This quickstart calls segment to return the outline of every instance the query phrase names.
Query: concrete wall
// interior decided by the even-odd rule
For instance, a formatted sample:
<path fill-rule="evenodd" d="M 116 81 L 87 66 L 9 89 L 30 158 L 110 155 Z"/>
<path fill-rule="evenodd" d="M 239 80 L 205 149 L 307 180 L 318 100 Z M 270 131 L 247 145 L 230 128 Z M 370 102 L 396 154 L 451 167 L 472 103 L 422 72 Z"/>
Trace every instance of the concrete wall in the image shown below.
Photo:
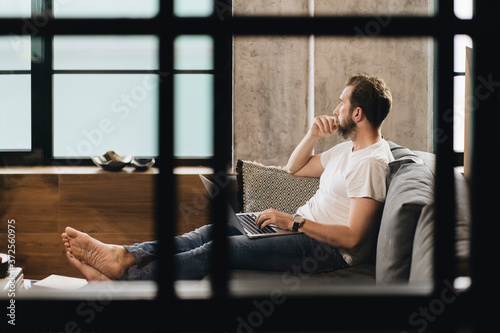
<path fill-rule="evenodd" d="M 304 15 L 361 14 L 374 13 L 372 25 L 358 28 L 358 37 L 264 37 L 249 37 L 235 36 L 234 42 L 234 159 L 255 160 L 265 164 L 284 165 L 292 151 L 308 130 L 310 121 L 316 115 L 331 114 L 336 107 L 347 77 L 360 72 L 380 76 L 386 81 L 393 95 L 393 108 L 383 127 L 384 137 L 413 149 L 428 151 L 432 150 L 432 138 L 429 130 L 432 126 L 432 101 L 429 97 L 432 91 L 432 79 L 430 75 L 432 62 L 432 45 L 427 38 L 361 38 L 363 34 L 375 34 L 389 24 L 393 13 L 425 15 L 429 10 L 429 0 L 399 1 L 364 0 L 362 7 L 358 1 L 342 0 L 284 0 L 280 1 L 252 0 L 234 0 L 234 15 Z M 341 140 L 335 135 L 318 143 L 316 152 L 322 152 Z"/>
<path fill-rule="evenodd" d="M 351 38 L 315 37 L 315 115 L 332 112 L 338 103 L 339 96 L 345 86 L 345 79 L 355 73 L 361 72 L 382 77 L 390 88 L 393 98 L 393 107 L 382 128 L 382 133 L 385 138 L 413 149 L 428 150 L 428 140 L 429 106 L 428 96 L 430 92 L 429 87 L 428 64 L 428 39 L 369 39 Z M 318 143 L 318 150 L 322 152 L 341 140 L 335 135 Z"/>
<path fill-rule="evenodd" d="M 308 37 L 286 37 L 274 36 L 268 37 L 236 36 L 234 40 L 234 155 L 236 159 L 256 160 L 275 165 L 286 164 L 287 157 L 307 131 L 307 115 L 309 46 Z M 266 0 L 252 1 L 236 0 L 234 4 L 233 15 L 308 15 L 308 0 L 293 0 L 271 1 Z"/>

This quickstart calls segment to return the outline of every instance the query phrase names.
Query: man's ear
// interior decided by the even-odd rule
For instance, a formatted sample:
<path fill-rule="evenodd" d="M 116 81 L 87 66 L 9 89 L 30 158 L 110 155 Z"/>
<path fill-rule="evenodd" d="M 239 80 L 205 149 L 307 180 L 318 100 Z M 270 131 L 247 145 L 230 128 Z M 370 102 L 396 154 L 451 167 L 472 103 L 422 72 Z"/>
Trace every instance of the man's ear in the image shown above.
<path fill-rule="evenodd" d="M 364 113 L 361 107 L 356 107 L 354 111 L 353 112 L 354 121 L 357 122 L 359 122 L 364 119 Z"/>

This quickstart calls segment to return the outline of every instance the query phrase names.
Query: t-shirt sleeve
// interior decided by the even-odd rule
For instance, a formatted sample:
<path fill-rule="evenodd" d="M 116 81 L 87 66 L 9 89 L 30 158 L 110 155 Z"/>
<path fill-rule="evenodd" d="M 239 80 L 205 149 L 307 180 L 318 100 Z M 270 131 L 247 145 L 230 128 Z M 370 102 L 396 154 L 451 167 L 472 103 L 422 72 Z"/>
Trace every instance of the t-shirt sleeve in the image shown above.
<path fill-rule="evenodd" d="M 368 158 L 370 159 L 363 160 L 358 163 L 347 173 L 346 177 L 347 193 L 349 198 L 357 198 L 368 197 L 381 202 L 385 202 L 386 192 L 386 185 L 387 165 L 385 162 L 375 158 Z"/>

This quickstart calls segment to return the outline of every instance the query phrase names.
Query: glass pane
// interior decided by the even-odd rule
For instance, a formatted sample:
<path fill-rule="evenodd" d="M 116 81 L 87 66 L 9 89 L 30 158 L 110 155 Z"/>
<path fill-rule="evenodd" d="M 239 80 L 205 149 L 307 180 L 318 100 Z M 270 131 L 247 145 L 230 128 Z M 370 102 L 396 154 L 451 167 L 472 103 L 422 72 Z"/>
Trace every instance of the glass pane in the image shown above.
<path fill-rule="evenodd" d="M 104 154 L 107 150 L 113 150 L 121 155 L 132 154 L 136 156 L 158 156 L 158 84 L 160 80 L 159 75 L 149 74 L 131 74 L 127 75 L 54 75 L 54 157 L 85 157 Z"/>
<path fill-rule="evenodd" d="M 209 16 L 212 14 L 214 5 L 214 0 L 174 0 L 174 12 L 176 16 L 187 17 L 194 17 Z"/>
<path fill-rule="evenodd" d="M 100 0 L 59 0 L 54 2 L 54 16 L 60 18 L 84 17 L 99 18 L 117 18 L 121 17 L 130 18 L 147 18 L 156 16 L 159 11 L 159 0 L 108 0 L 104 1 Z"/>
<path fill-rule="evenodd" d="M 31 42 L 29 36 L 2 36 L 0 39 L 0 70 L 30 70 L 31 66 Z"/>
<path fill-rule="evenodd" d="M 180 157 L 208 157 L 213 155 L 213 76 L 208 74 L 176 74 L 174 78 L 174 92 L 175 98 L 174 113 L 175 117 L 174 140 L 174 155 Z"/>
<path fill-rule="evenodd" d="M 0 17 L 31 17 L 31 0 L 0 0 Z"/>
<path fill-rule="evenodd" d="M 454 72 L 465 72 L 466 47 L 472 48 L 473 44 L 471 37 L 467 35 L 455 35 L 454 40 Z"/>
<path fill-rule="evenodd" d="M 473 0 L 454 0 L 454 12 L 457 18 L 462 19 L 472 19 L 473 17 Z"/>
<path fill-rule="evenodd" d="M 54 36 L 54 68 L 57 70 L 84 70 L 123 69 L 140 69 L 153 70 L 158 69 L 158 38 L 155 36 L 101 36 L 103 37 L 87 36 Z"/>
<path fill-rule="evenodd" d="M 213 41 L 211 37 L 202 35 L 196 35 L 194 36 L 180 36 L 175 39 L 174 50 L 174 68 L 182 70 L 206 70 L 213 69 Z"/>
<path fill-rule="evenodd" d="M 30 75 L 0 75 L 0 119 L 3 119 L 0 122 L 0 150 L 31 150 L 31 80 Z"/>
<path fill-rule="evenodd" d="M 465 143 L 464 139 L 465 112 L 465 76 L 454 76 L 454 125 L 453 129 L 454 139 L 454 150 L 458 152 L 463 152 Z"/>

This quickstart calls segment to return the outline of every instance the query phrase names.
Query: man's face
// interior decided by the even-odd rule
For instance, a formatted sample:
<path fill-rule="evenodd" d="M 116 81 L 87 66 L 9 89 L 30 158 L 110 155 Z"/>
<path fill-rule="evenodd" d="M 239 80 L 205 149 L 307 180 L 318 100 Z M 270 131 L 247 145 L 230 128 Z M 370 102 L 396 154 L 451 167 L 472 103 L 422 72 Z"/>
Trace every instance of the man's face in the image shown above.
<path fill-rule="evenodd" d="M 353 87 L 351 86 L 346 86 L 340 96 L 340 102 L 333 114 L 337 116 L 338 122 L 338 132 L 340 136 L 344 139 L 353 138 L 357 130 L 356 123 L 353 121 L 352 116 L 353 107 L 350 102 L 350 98 Z"/>

